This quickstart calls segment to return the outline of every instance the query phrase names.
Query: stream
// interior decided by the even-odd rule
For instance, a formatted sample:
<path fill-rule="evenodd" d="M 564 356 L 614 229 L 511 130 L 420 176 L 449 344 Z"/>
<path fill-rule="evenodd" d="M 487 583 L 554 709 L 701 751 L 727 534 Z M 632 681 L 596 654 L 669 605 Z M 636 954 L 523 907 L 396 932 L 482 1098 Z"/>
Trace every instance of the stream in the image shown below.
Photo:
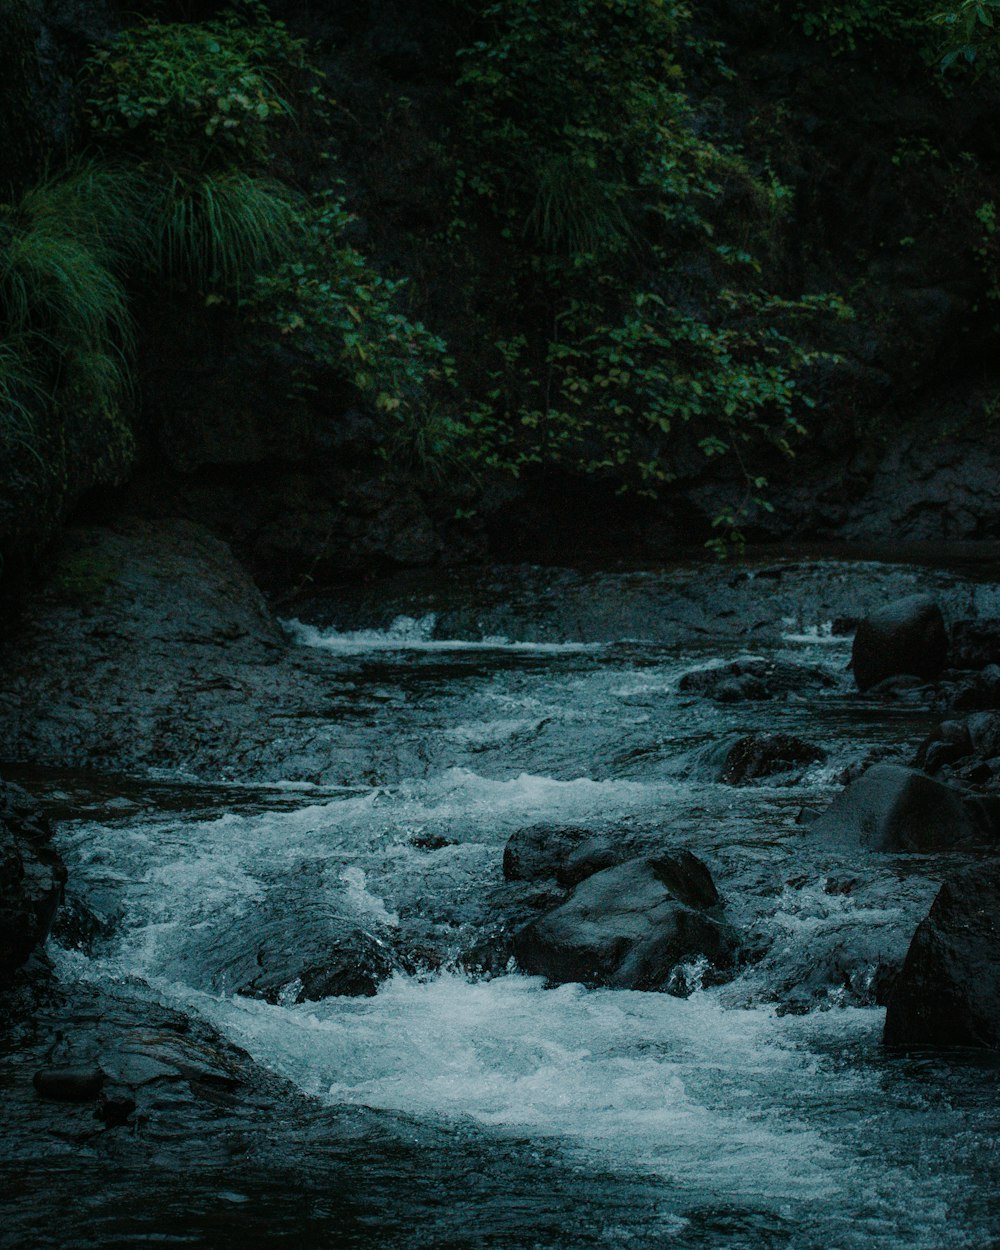
<path fill-rule="evenodd" d="M 24 1193 L 0 1242 L 6 1246 L 277 1245 L 579 1250 L 585 1246 L 730 1250 L 983 1250 L 1000 1246 L 997 1067 L 991 1060 L 884 1052 L 878 977 L 902 954 L 956 856 L 847 856 L 812 841 L 801 808 L 822 808 L 872 748 L 908 761 L 933 720 L 925 707 L 858 696 L 847 671 L 851 637 L 805 611 L 753 632 L 672 628 L 666 596 L 644 583 L 642 619 L 626 612 L 612 579 L 576 593 L 589 611 L 561 610 L 550 579 L 504 572 L 503 591 L 450 599 L 433 588 L 310 603 L 307 620 L 286 619 L 288 636 L 322 666 L 331 691 L 330 734 L 352 769 L 339 784 L 225 782 L 161 775 L 118 782 L 52 772 L 30 783 L 63 818 L 56 842 L 69 868 L 68 910 L 90 924 L 58 928 L 49 948 L 61 984 L 140 1017 L 147 1006 L 220 1033 L 311 1109 L 295 1126 L 278 1114 L 253 1148 L 255 1187 L 220 1180 L 227 1169 L 191 1158 L 190 1201 L 172 1205 L 156 1193 L 156 1148 L 132 1174 L 128 1145 L 144 1128 L 121 1128 L 114 1150 L 69 1136 L 55 1148 L 28 1147 L 26 1126 L 9 1130 Z M 556 985 L 523 975 L 504 957 L 504 935 L 561 897 L 553 884 L 504 881 L 502 851 L 514 831 L 536 824 L 580 827 L 646 848 L 691 850 L 704 860 L 753 956 L 721 985 L 696 964 L 684 970 L 689 996 Z M 682 675 L 750 655 L 793 662 L 830 679 L 762 701 L 723 703 L 680 689 Z M 792 733 L 823 749 L 825 760 L 743 786 L 719 780 L 726 751 L 742 734 Z M 303 983 L 330 950 L 356 952 L 378 991 L 302 999 Z M 266 1237 L 243 1213 L 265 1212 Z"/>

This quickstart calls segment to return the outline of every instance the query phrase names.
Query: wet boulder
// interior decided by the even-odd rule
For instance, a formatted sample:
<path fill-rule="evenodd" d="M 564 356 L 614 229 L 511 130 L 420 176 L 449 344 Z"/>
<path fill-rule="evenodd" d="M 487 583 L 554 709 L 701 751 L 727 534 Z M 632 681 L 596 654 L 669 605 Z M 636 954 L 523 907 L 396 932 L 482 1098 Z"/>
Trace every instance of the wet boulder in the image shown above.
<path fill-rule="evenodd" d="M 735 785 L 745 784 L 756 779 L 800 770 L 809 764 L 824 761 L 827 752 L 816 746 L 792 735 L 778 733 L 774 734 L 752 734 L 740 739 L 728 752 L 720 779 L 724 783 Z"/>
<path fill-rule="evenodd" d="M 884 1035 L 885 1044 L 896 1047 L 973 1047 L 1000 1050 L 1000 864 L 973 867 L 943 884 L 927 916 L 914 933 L 902 970 L 889 996 Z"/>
<path fill-rule="evenodd" d="M 237 989 L 241 995 L 284 1005 L 333 997 L 373 997 L 380 983 L 393 974 L 396 964 L 393 953 L 384 942 L 360 929 L 343 933 L 326 941 L 315 939 L 307 945 L 312 949 L 303 949 L 272 939 L 260 942 L 256 956 L 258 971 Z"/>
<path fill-rule="evenodd" d="M 930 596 L 912 595 L 885 605 L 862 620 L 855 635 L 852 652 L 852 666 L 858 690 L 867 691 L 887 678 L 904 674 L 928 680 L 937 677 L 945 668 L 948 652 L 948 640 L 941 610 Z"/>
<path fill-rule="evenodd" d="M 810 827 L 810 836 L 837 847 L 857 847 L 880 852 L 929 852 L 947 850 L 981 842 L 988 837 L 988 824 L 976 802 L 967 802 L 961 793 L 913 769 L 891 764 L 876 764 L 848 786 Z"/>
<path fill-rule="evenodd" d="M 630 853 L 625 844 L 620 843 L 616 844 L 605 838 L 595 837 L 586 840 L 557 868 L 556 879 L 559 884 L 567 888 L 574 887 L 592 875 L 621 863 L 630 857 Z"/>
<path fill-rule="evenodd" d="M 683 675 L 678 684 L 679 691 L 709 698 L 721 703 L 763 701 L 786 696 L 792 692 L 830 688 L 836 684 L 834 677 L 821 668 L 796 664 L 792 662 L 756 657 L 749 657 L 711 667 L 693 670 Z"/>
<path fill-rule="evenodd" d="M 53 832 L 37 805 L 20 787 L 0 781 L 0 985 L 8 983 L 37 947 L 43 944 L 62 896 L 67 871 L 59 856 L 49 844 Z"/>
<path fill-rule="evenodd" d="M 856 780 L 876 764 L 889 763 L 907 764 L 906 754 L 900 747 L 881 744 L 866 751 L 860 759 L 855 759 L 838 772 L 835 779 L 840 785 L 847 786 Z"/>
<path fill-rule="evenodd" d="M 640 857 L 596 873 L 581 883 L 566 901 L 514 934 L 513 948 L 518 965 L 528 974 L 541 975 L 554 982 L 581 982 L 588 985 L 685 993 L 684 979 L 673 976 L 679 964 L 703 957 L 719 969 L 733 963 L 739 947 L 735 931 L 723 921 L 721 902 L 707 867 L 689 851 L 670 856 Z"/>
<path fill-rule="evenodd" d="M 952 719 L 941 722 L 921 745 L 916 756 L 915 763 L 929 773 L 953 777 L 964 783 L 987 789 L 995 787 L 1000 781 L 1000 711 L 983 711 L 974 713 L 962 720 Z"/>
<path fill-rule="evenodd" d="M 940 711 L 952 713 L 1000 708 L 1000 665 L 991 664 L 978 671 L 950 673 L 940 692 L 935 704 Z"/>
<path fill-rule="evenodd" d="M 957 669 L 981 670 L 991 665 L 1000 664 L 1000 619 L 996 618 L 961 619 L 954 622 L 949 632 L 949 655 L 951 665 Z"/>

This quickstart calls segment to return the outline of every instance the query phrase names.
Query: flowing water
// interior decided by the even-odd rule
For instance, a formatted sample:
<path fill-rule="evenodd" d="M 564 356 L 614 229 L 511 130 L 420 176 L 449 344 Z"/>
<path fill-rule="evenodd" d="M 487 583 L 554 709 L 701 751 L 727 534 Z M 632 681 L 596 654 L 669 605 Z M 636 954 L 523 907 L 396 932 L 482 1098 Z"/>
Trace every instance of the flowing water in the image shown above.
<path fill-rule="evenodd" d="M 77 813 L 59 833 L 74 897 L 103 921 L 97 937 L 53 949 L 61 979 L 150 1000 L 207 1023 L 326 1109 L 323 1133 L 341 1135 L 335 1185 L 363 1206 L 363 1235 L 327 1224 L 297 1235 L 301 1246 L 496 1246 L 540 1250 L 595 1246 L 810 1250 L 1000 1247 L 997 1069 L 987 1062 L 885 1054 L 875 988 L 881 966 L 900 957 L 948 865 L 914 857 L 852 857 L 817 846 L 796 816 L 803 805 L 823 805 L 838 787 L 837 775 L 875 746 L 910 751 L 929 725 L 926 711 L 859 698 L 845 674 L 850 644 L 823 619 L 791 618 L 762 636 L 656 629 L 657 587 L 646 588 L 646 617 L 616 625 L 613 581 L 589 615 L 553 612 L 544 576 L 521 591 L 534 608 L 517 619 L 508 595 L 476 610 L 420 601 L 313 612 L 314 623 L 287 622 L 293 640 L 328 656 L 330 688 L 340 693 L 330 741 L 357 745 L 358 771 L 340 787 L 200 785 L 163 779 L 121 787 L 114 802 L 66 781 L 60 801 Z M 688 968 L 689 997 L 546 984 L 503 964 L 502 934 L 543 902 L 545 889 L 504 882 L 502 848 L 515 829 L 538 823 L 581 826 L 650 847 L 691 849 L 704 859 L 756 956 L 729 984 L 703 986 L 699 967 Z M 719 704 L 678 689 L 682 674 L 750 654 L 793 661 L 829 673 L 834 684 L 758 703 Z M 724 749 L 744 732 L 796 732 L 828 752 L 824 764 L 738 788 L 718 781 Z M 339 942 L 361 940 L 389 974 L 375 993 L 301 1000 L 303 970 Z M 468 951 L 493 944 L 499 953 L 489 974 L 469 972 Z M 358 1109 L 381 1133 L 356 1141 Z M 226 1244 L 201 1231 L 183 1244 Z M 241 993 L 258 976 L 266 997 Z"/>

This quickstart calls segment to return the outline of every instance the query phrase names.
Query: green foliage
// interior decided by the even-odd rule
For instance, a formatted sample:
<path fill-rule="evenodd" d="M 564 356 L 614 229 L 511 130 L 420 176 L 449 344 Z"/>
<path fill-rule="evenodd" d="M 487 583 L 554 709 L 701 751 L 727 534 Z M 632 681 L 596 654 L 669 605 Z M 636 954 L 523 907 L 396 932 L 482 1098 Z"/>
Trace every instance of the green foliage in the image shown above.
<path fill-rule="evenodd" d="M 524 230 L 548 253 L 573 255 L 596 254 L 603 249 L 618 251 L 631 235 L 630 225 L 620 202 L 603 182 L 595 165 L 570 152 L 543 156 L 531 172 L 531 180 L 535 188 L 534 201 L 525 219 Z"/>
<path fill-rule="evenodd" d="M 142 170 L 149 190 L 147 212 L 151 243 L 149 268 L 153 282 L 165 281 L 172 290 L 214 296 L 239 293 L 244 284 L 290 255 L 298 228 L 299 207 L 295 196 L 280 182 L 261 173 L 273 147 L 275 126 L 295 113 L 285 88 L 307 72 L 304 44 L 271 19 L 263 4 L 245 3 L 204 24 L 148 22 L 121 32 L 111 47 L 95 54 L 88 63 L 89 107 L 94 134 L 104 150 L 131 158 Z"/>
<path fill-rule="evenodd" d="M 932 20 L 942 30 L 948 46 L 942 63 L 945 70 L 958 63 L 973 65 L 980 72 L 995 70 L 1000 56 L 1000 0 L 961 0 L 960 4 L 952 2 L 942 11 L 935 13 Z"/>
<path fill-rule="evenodd" d="M 133 440 L 127 413 L 130 398 L 133 330 L 124 278 L 129 263 L 144 246 L 141 181 L 127 170 L 82 164 L 36 186 L 20 198 L 0 205 L 0 461 L 4 482 L 3 540 L 33 541 L 58 518 L 65 506 L 90 484 L 121 480 L 131 461 Z"/>
<path fill-rule="evenodd" d="M 132 383 L 132 296 L 199 295 L 208 303 L 224 300 L 293 252 L 299 231 L 297 198 L 284 186 L 259 172 L 271 152 L 271 129 L 293 111 L 283 92 L 305 63 L 302 47 L 257 4 L 245 4 L 205 24 L 148 22 L 125 31 L 87 62 L 85 78 L 92 135 L 106 159 L 81 164 L 28 190 L 17 202 L 0 206 L 0 404 L 4 452 L 55 499 L 63 487 L 46 479 L 66 473 L 73 447 L 85 446 L 94 463 L 74 471 L 85 481 L 103 463 L 114 477 L 131 455 L 131 429 L 122 409 Z"/>
<path fill-rule="evenodd" d="M 249 167 L 266 161 L 271 147 L 273 123 L 293 116 L 294 109 L 286 83 L 307 72 L 304 43 L 289 36 L 283 24 L 272 20 L 263 4 L 244 4 L 207 23 L 162 23 L 156 20 L 124 30 L 108 49 L 97 52 L 90 62 L 89 110 L 95 136 L 147 159 L 152 152 L 169 157 L 173 164 L 196 168 L 233 159 Z"/>
<path fill-rule="evenodd" d="M 762 444 L 788 452 L 810 401 L 799 394 L 795 374 L 816 356 L 798 340 L 799 323 L 819 311 L 844 312 L 834 299 L 779 299 L 757 288 L 762 265 L 747 249 L 778 229 L 791 197 L 770 170 L 756 178 L 741 157 L 708 139 L 689 102 L 678 59 L 688 40 L 686 8 L 666 0 L 503 0 L 484 9 L 489 35 L 461 53 L 464 130 L 450 238 L 460 238 L 492 219 L 507 242 L 503 279 L 490 275 L 497 295 L 489 316 L 500 328 L 485 384 L 468 413 L 474 458 L 517 473 L 531 465 L 556 464 L 650 494 L 675 475 L 675 459 L 691 446 L 709 458 L 729 454 L 743 467 Z"/>
<path fill-rule="evenodd" d="M 815 4 L 794 3 L 793 16 L 807 35 L 830 43 L 835 52 L 855 51 L 859 45 L 885 41 L 906 42 L 921 41 L 927 38 L 927 23 L 931 13 L 928 0 L 823 0 Z"/>
<path fill-rule="evenodd" d="M 565 250 L 575 256 L 619 254 L 636 231 L 655 216 L 670 222 L 694 219 L 692 199 L 714 190 L 710 175 L 716 153 L 698 140 L 690 125 L 690 109 L 674 54 L 685 13 L 682 5 L 656 0 L 505 0 L 488 6 L 483 15 L 491 35 L 461 52 L 463 70 L 459 81 L 466 107 L 464 118 L 475 156 L 475 167 L 464 180 L 464 188 L 480 196 L 517 234 L 526 230 L 548 250 Z"/>
<path fill-rule="evenodd" d="M 727 323 L 714 325 L 680 311 L 652 292 L 637 292 L 621 320 L 608 324 L 601 306 L 573 304 L 559 323 L 564 338 L 549 343 L 542 373 L 531 363 L 524 337 L 496 344 L 499 364 L 491 376 L 495 387 L 473 413 L 472 423 L 485 437 L 483 456 L 489 464 L 520 470 L 530 464 L 553 463 L 587 473 L 611 474 L 624 485 L 648 494 L 675 476 L 670 458 L 663 454 L 673 436 L 684 431 L 708 459 L 731 453 L 742 463 L 745 450 L 763 441 L 788 454 L 793 438 L 804 432 L 798 413 L 813 403 L 799 394 L 793 373 L 817 357 L 777 328 L 776 321 L 822 310 L 846 314 L 844 306 L 834 299 L 787 301 L 722 291 L 732 317 Z"/>
<path fill-rule="evenodd" d="M 83 164 L 28 191 L 17 204 L 0 204 L 0 320 L 5 346 L 0 387 L 19 425 L 41 393 L 109 413 L 115 413 L 129 380 L 128 358 L 132 342 L 132 321 L 120 271 L 141 246 L 144 232 L 139 209 L 141 194 L 139 180 L 126 170 Z"/>
<path fill-rule="evenodd" d="M 332 194 L 322 197 L 308 215 L 300 257 L 282 264 L 274 273 L 261 277 L 245 305 L 260 324 L 269 328 L 298 356 L 300 387 L 314 386 L 317 371 L 335 375 L 377 412 L 393 414 L 402 427 L 414 426 L 412 453 L 419 459 L 441 442 L 442 420 L 438 420 L 437 434 L 430 434 L 427 413 L 433 391 L 445 387 L 453 370 L 443 342 L 400 310 L 404 283 L 383 278 L 344 236 L 353 219 L 339 199 Z"/>
<path fill-rule="evenodd" d="M 454 405 L 426 398 L 419 402 L 409 405 L 379 451 L 383 459 L 397 469 L 413 472 L 436 484 L 470 479 L 475 475 L 470 473 L 470 429 L 466 421 L 456 416 Z"/>

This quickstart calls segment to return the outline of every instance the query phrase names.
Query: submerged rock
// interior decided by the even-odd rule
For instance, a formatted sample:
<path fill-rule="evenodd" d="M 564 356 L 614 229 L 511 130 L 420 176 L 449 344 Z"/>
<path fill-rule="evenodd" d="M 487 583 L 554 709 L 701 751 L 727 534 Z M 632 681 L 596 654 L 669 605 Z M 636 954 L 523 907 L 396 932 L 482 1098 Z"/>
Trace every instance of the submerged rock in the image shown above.
<path fill-rule="evenodd" d="M 36 804 L 20 787 L 0 781 L 0 987 L 8 982 L 36 948 L 43 944 L 62 896 L 66 877 L 66 869 L 59 855 L 49 846 L 52 830 Z"/>
<path fill-rule="evenodd" d="M 783 696 L 795 691 L 833 687 L 836 683 L 832 675 L 822 669 L 779 660 L 751 657 L 708 668 L 697 669 L 683 675 L 678 684 L 678 690 L 726 703 L 767 700 Z"/>
<path fill-rule="evenodd" d="M 380 983 L 392 975 L 396 964 L 391 951 L 378 938 L 359 930 L 341 936 L 324 944 L 314 939 L 306 952 L 274 942 L 262 944 L 256 955 L 261 970 L 236 991 L 242 995 L 284 1005 L 333 997 L 375 996 Z"/>
<path fill-rule="evenodd" d="M 876 764 L 848 786 L 810 827 L 810 835 L 834 845 L 884 852 L 926 852 L 947 850 L 983 841 L 988 832 L 983 814 L 976 805 L 968 803 L 960 793 L 913 769 L 891 764 Z"/>
<path fill-rule="evenodd" d="M 519 967 L 531 974 L 542 975 L 556 982 L 571 982 L 646 990 L 671 990 L 671 976 L 679 962 L 705 957 L 718 968 L 732 964 L 738 949 L 737 935 L 722 919 L 722 905 L 707 866 L 688 851 L 672 856 L 638 858 L 599 872 L 583 881 L 566 901 L 516 933 L 512 944 Z"/>
<path fill-rule="evenodd" d="M 867 691 L 885 679 L 904 674 L 928 680 L 937 677 L 945 667 L 948 651 L 948 641 L 941 609 L 933 599 L 925 595 L 913 595 L 892 602 L 870 614 L 858 626 L 852 650 L 852 666 L 858 690 Z"/>
<path fill-rule="evenodd" d="M 730 750 L 727 756 L 720 780 L 725 783 L 739 785 L 759 778 L 787 772 L 826 759 L 826 751 L 793 735 L 779 734 L 752 734 L 740 739 Z"/>
<path fill-rule="evenodd" d="M 915 932 L 901 972 L 889 997 L 884 1036 L 887 1046 L 974 1047 L 1000 1050 L 1000 864 L 974 866 L 942 885 L 928 915 Z"/>

